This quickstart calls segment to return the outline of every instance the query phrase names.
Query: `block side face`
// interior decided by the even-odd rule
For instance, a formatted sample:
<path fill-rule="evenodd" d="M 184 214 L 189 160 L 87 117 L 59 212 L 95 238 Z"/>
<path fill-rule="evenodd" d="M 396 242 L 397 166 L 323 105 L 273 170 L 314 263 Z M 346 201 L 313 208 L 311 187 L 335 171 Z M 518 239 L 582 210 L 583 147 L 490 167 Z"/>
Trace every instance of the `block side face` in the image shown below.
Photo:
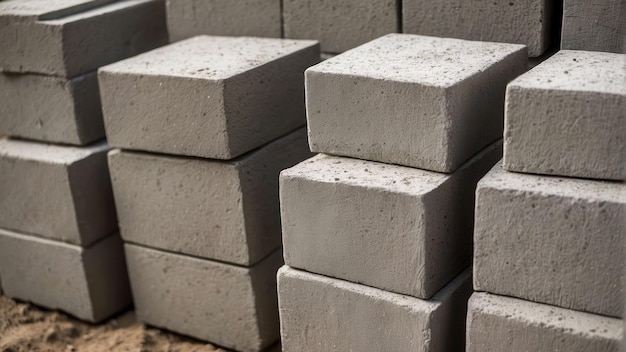
<path fill-rule="evenodd" d="M 74 108 L 78 133 L 82 145 L 101 139 L 105 138 L 105 132 L 98 83 L 97 73 L 95 71 L 79 77 L 73 80 Z"/>
<path fill-rule="evenodd" d="M 260 350 L 271 345 L 280 339 L 280 328 L 278 308 L 277 283 L 277 272 L 284 263 L 282 250 L 277 250 L 268 257 L 251 268 L 251 277 L 255 298 L 260 340 Z"/>
<path fill-rule="evenodd" d="M 399 27 L 396 7 L 398 3 L 394 0 L 380 0 L 366 1 L 352 0 L 335 3 L 328 3 L 312 0 L 284 0 L 283 5 L 284 33 L 286 38 L 303 39 L 320 39 L 322 52 L 340 53 L 386 34 L 397 32 Z"/>
<path fill-rule="evenodd" d="M 203 34 L 216 35 L 239 36 L 272 37 L 281 37 L 281 5 L 280 0 L 249 0 L 239 1 L 217 0 L 166 0 L 167 24 L 169 37 L 172 42 Z"/>
<path fill-rule="evenodd" d="M 624 15 L 626 11 L 626 5 L 620 0 L 605 0 L 587 1 L 565 0 L 563 6 L 563 19 L 561 39 L 561 49 L 567 49 L 608 52 L 620 53 L 624 53 L 624 37 L 626 25 L 626 18 Z"/>
<path fill-rule="evenodd" d="M 203 260 L 157 251 L 134 245 L 126 244 L 125 249 L 132 291 L 138 320 L 156 326 L 239 350 L 257 351 L 260 339 L 255 307 L 255 297 L 253 292 L 249 270 Z"/>
<path fill-rule="evenodd" d="M 233 165 L 214 161 L 198 160 L 125 152 L 118 152 L 109 154 L 109 166 L 122 238 L 126 241 L 175 252 L 247 265 L 249 260 L 242 204 L 241 186 L 238 173 Z"/>

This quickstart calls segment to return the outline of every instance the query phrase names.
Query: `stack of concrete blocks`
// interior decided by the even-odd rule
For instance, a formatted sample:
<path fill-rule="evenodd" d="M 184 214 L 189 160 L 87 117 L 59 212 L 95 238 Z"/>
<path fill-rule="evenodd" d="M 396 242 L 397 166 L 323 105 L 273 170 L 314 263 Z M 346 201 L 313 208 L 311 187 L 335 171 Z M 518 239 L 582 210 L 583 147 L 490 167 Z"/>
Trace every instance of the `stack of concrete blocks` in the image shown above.
<path fill-rule="evenodd" d="M 564 0 L 563 7 L 563 18 L 561 38 L 561 49 L 595 51 L 618 53 L 626 53 L 626 3 L 622 0 Z"/>
<path fill-rule="evenodd" d="M 160 0 L 95 1 L 77 0 L 46 1 L 36 0 L 9 0 L 0 2 L 0 135 L 12 136 L 0 140 L 0 274 L 5 295 L 50 308 L 62 310 L 87 321 L 98 322 L 132 304 L 121 240 L 117 232 L 117 224 L 106 156 L 109 147 L 105 142 L 96 73 L 98 67 L 161 45 L 166 41 L 164 2 Z"/>
<path fill-rule="evenodd" d="M 330 59 L 306 71 L 308 134 L 311 151 L 323 153 L 281 173 L 280 186 L 283 239 L 285 265 L 279 272 L 278 283 L 283 351 L 463 351 L 466 305 L 471 292 L 471 269 L 474 192 L 477 181 L 500 159 L 505 85 L 526 70 L 527 52 L 523 45 L 477 42 L 412 35 L 390 34 Z"/>
<path fill-rule="evenodd" d="M 579 51 L 562 51 L 507 85 L 503 164 L 495 166 L 478 185 L 475 222 L 474 287 L 476 291 L 469 303 L 467 342 L 469 352 L 510 351 L 618 351 L 623 332 L 624 300 L 624 245 L 626 202 L 626 188 L 623 182 L 626 176 L 626 147 L 625 140 L 626 88 L 625 55 Z"/>
<path fill-rule="evenodd" d="M 278 173 L 311 156 L 306 143 L 304 96 L 304 70 L 320 61 L 318 42 L 246 37 L 196 36 L 102 68 L 98 72 L 107 137 L 112 146 L 120 148 L 109 153 L 109 163 L 121 234 L 124 241 L 137 317 L 140 321 L 240 351 L 260 351 L 275 343 L 279 336 L 276 285 L 276 272 L 282 264 L 278 194 Z"/>

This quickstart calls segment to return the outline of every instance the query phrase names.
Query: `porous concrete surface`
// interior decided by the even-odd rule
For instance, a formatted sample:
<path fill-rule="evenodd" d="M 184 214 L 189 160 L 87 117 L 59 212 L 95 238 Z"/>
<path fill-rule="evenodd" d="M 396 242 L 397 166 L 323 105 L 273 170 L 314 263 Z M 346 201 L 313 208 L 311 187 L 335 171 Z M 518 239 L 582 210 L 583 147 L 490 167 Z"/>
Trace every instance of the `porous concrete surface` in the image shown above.
<path fill-rule="evenodd" d="M 389 33 L 399 32 L 398 12 L 397 8 L 399 1 L 393 0 L 354 0 L 332 1 L 306 0 L 283 0 L 283 10 L 284 34 L 286 38 L 301 39 L 315 39 L 320 41 L 322 51 L 330 53 L 340 53 Z"/>
<path fill-rule="evenodd" d="M 425 299 L 431 296 L 471 263 L 474 199 L 476 183 L 501 157 L 502 143 L 498 142 L 484 150 L 450 175 L 399 166 L 333 156 L 319 155 L 281 173 L 280 183 L 281 213 L 284 253 L 286 265 L 315 273 L 359 283 L 389 291 Z"/>
<path fill-rule="evenodd" d="M 166 0 L 167 25 L 170 39 L 173 42 L 203 34 L 214 35 L 237 36 L 272 37 L 278 38 L 282 37 L 281 10 L 281 0 L 241 0 L 237 1 L 227 0 Z"/>
<path fill-rule="evenodd" d="M 622 284 L 624 277 L 624 215 L 626 211 L 626 186 L 622 183 L 542 176 L 505 172 L 499 162 L 478 184 L 477 191 L 474 240 L 474 290 L 516 297 L 536 302 L 550 304 L 565 308 L 618 317 L 623 315 L 624 301 L 626 296 Z"/>
<path fill-rule="evenodd" d="M 132 303 L 127 274 L 122 242 L 118 234 L 114 234 L 105 238 L 89 247 L 83 247 L 0 229 L 0 272 L 4 294 L 9 297 L 27 301 L 52 309 L 59 309 L 84 320 L 97 323 L 124 309 Z"/>
<path fill-rule="evenodd" d="M 34 74 L 0 74 L 0 104 L 2 108 L 2 119 L 0 119 L 0 134 L 20 137 L 30 139 L 58 143 L 84 145 L 104 138 L 105 134 L 102 116 L 96 72 L 92 72 L 72 79 Z"/>
<path fill-rule="evenodd" d="M 274 343 L 279 337 L 279 320 L 277 308 L 276 272 L 282 264 L 282 253 L 279 249 L 253 267 L 241 267 L 147 248 L 130 244 L 125 244 L 129 273 L 137 317 L 139 321 L 240 351 L 260 351 Z"/>
<path fill-rule="evenodd" d="M 403 34 L 390 34 L 306 69 L 307 116 L 311 151 L 408 166 L 446 173 L 452 172 L 473 155 L 502 136 L 505 85 L 524 71 L 528 60 L 525 47 L 521 45 L 479 42 Z"/>
<path fill-rule="evenodd" d="M 109 162 L 121 233 L 124 240 L 164 250 L 244 265 L 254 264 L 281 246 L 278 176 L 281 171 L 311 156 L 306 143 L 306 133 L 303 128 L 296 132 L 232 161 L 224 161 L 184 158 L 116 150 L 110 153 Z"/>
<path fill-rule="evenodd" d="M 474 293 L 469 301 L 467 324 L 467 352 L 498 352 L 502 351 L 517 352 L 540 351 L 590 351 L 617 352 L 623 335 L 623 322 L 618 319 L 535 303 L 513 298 L 494 295 L 486 293 Z"/>
<path fill-rule="evenodd" d="M 366 286 L 302 271 L 285 266 L 278 271 L 279 307 L 281 322 L 281 336 L 283 351 L 287 352 L 298 351 L 381 351 L 452 352 L 464 350 L 465 321 L 467 301 L 471 293 L 471 274 L 469 268 L 460 274 L 430 300 L 426 301 L 373 288 Z"/>
<path fill-rule="evenodd" d="M 513 81 L 507 86 L 504 143 L 504 169 L 511 171 L 589 178 L 621 180 L 626 179 L 626 55 L 618 54 L 580 51 L 561 51 Z"/>
<path fill-rule="evenodd" d="M 263 38 L 198 36 L 101 68 L 99 72 L 99 80 L 107 138 L 112 146 L 124 148 L 191 156 L 221 159 L 231 159 L 260 146 L 305 124 L 303 71 L 320 60 L 318 42 Z"/>
<path fill-rule="evenodd" d="M 550 46 L 550 34 L 553 27 L 551 21 L 553 6 L 553 0 L 474 1 L 458 0 L 435 1 L 429 0 L 402 0 L 402 10 L 403 32 L 406 33 L 482 41 L 489 41 L 522 44 L 528 46 L 528 56 L 535 57 L 540 55 Z"/>
<path fill-rule="evenodd" d="M 563 0 L 563 18 L 561 38 L 561 49 L 566 49 L 622 53 L 626 53 L 624 38 L 626 34 L 626 3 L 621 0 Z"/>
<path fill-rule="evenodd" d="M 77 0 L 50 1 L 40 0 L 10 0 L 0 2 L 0 49 L 3 53 L 0 57 L 0 71 L 44 74 L 68 77 L 72 77 L 95 70 L 101 66 L 165 44 L 167 40 L 164 0 L 85 1 Z"/>
<path fill-rule="evenodd" d="M 87 246 L 117 231 L 115 208 L 107 164 L 106 153 L 110 149 L 104 141 L 84 147 L 74 147 L 39 143 L 4 138 L 0 140 L 0 228 L 10 229 L 64 242 Z"/>

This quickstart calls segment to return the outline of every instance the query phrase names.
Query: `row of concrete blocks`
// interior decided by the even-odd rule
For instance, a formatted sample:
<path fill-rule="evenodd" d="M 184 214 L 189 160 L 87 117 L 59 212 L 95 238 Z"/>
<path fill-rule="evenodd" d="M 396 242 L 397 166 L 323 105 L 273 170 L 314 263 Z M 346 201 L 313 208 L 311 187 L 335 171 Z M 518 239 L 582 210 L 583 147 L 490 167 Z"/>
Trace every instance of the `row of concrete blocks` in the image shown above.
<path fill-rule="evenodd" d="M 442 2 L 422 0 L 386 0 L 326 2 L 317 0 L 250 0 L 237 2 L 220 0 L 167 0 L 167 21 L 171 41 L 175 41 L 202 34 L 244 36 L 283 37 L 295 39 L 319 39 L 324 53 L 340 53 L 386 34 L 398 32 L 473 40 L 515 43 L 528 45 L 530 57 L 539 56 L 547 50 L 561 21 L 555 17 L 561 13 L 561 1 L 548 0 L 483 2 L 471 2 L 460 0 L 449 0 Z M 565 0 L 562 5 L 562 22 L 561 49 L 623 52 L 626 6 L 619 0 Z"/>

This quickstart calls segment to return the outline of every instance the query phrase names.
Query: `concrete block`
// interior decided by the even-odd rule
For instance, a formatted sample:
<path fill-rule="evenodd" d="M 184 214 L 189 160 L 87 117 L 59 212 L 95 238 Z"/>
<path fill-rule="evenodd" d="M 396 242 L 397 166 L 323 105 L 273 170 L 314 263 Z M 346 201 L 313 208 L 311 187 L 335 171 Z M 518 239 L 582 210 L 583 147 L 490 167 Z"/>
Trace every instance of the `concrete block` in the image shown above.
<path fill-rule="evenodd" d="M 173 154 L 222 159 L 231 159 L 260 146 L 305 124 L 303 71 L 320 60 L 317 42 L 245 37 L 240 38 L 200 36 L 183 41 L 101 68 L 99 72 L 99 80 L 107 138 L 112 146 Z"/>
<path fill-rule="evenodd" d="M 96 1 L 74 0 L 48 1 L 34 0 L 12 0 L 0 2 L 0 71 L 10 72 L 35 73 L 68 77 L 72 77 L 95 70 L 99 67 L 159 46 L 167 42 L 164 0 L 130 0 L 120 1 L 102 0 Z"/>
<path fill-rule="evenodd" d="M 478 42 L 401 34 L 391 34 L 323 62 L 306 70 L 307 116 L 311 151 L 403 165 L 435 171 L 449 173 L 482 149 L 502 136 L 505 84 L 525 71 L 527 60 L 526 48 L 520 45 Z"/>
<path fill-rule="evenodd" d="M 285 260 L 287 265 L 315 273 L 359 283 L 389 291 L 428 299 L 471 263 L 474 199 L 476 183 L 501 158 L 501 143 L 498 142 L 483 151 L 450 175 L 399 166 L 339 157 L 320 155 L 282 172 L 280 182 L 281 209 Z"/>
<path fill-rule="evenodd" d="M 137 317 L 139 321 L 240 351 L 259 351 L 273 344 L 279 338 L 279 325 L 277 308 L 276 273 L 282 262 L 282 254 L 279 249 L 253 267 L 242 267 L 170 253 L 130 244 L 125 244 L 129 272 Z"/>
<path fill-rule="evenodd" d="M 307 0 L 283 0 L 283 10 L 284 34 L 286 38 L 301 39 L 315 39 L 320 41 L 322 51 L 330 53 L 340 53 L 387 34 L 399 31 L 397 0 L 355 0 L 333 1 Z"/>
<path fill-rule="evenodd" d="M 96 141 L 105 137 L 97 79 L 97 74 L 93 72 L 71 79 L 59 77 L 30 74 L 0 74 L 0 104 L 2 108 L 2 119 L 0 119 L 0 134 L 15 136 L 31 139 L 58 143 L 82 145 Z"/>
<path fill-rule="evenodd" d="M 278 271 L 279 308 L 281 321 L 281 335 L 283 351 L 359 351 L 363 352 L 374 351 L 459 352 L 464 351 L 465 317 L 468 299 L 471 293 L 470 270 L 466 270 L 428 301 L 396 294 L 362 285 L 305 272 L 285 266 Z"/>
<path fill-rule="evenodd" d="M 522 44 L 528 46 L 528 56 L 535 57 L 541 55 L 549 46 L 552 27 L 551 20 L 553 8 L 553 0 L 501 1 L 477 1 L 455 0 L 434 1 L 428 0 L 402 0 L 403 33 L 406 33 L 482 41 Z"/>
<path fill-rule="evenodd" d="M 89 247 L 82 247 L 0 229 L 0 273 L 5 296 L 27 301 L 52 309 L 59 309 L 84 320 L 98 323 L 132 304 L 123 250 L 123 245 L 119 235 L 115 234 L 107 237 Z"/>
<path fill-rule="evenodd" d="M 115 208 L 107 164 L 106 155 L 109 147 L 103 142 L 85 147 L 75 147 L 45 144 L 19 140 L 0 139 L 0 227 L 82 246 L 89 246 L 99 240 L 117 231 Z"/>
<path fill-rule="evenodd" d="M 507 88 L 506 99 L 504 150 L 504 168 L 510 171 L 578 177 L 620 180 L 626 179 L 626 74 L 626 55 L 606 53 L 575 51 L 561 51 L 510 83 Z"/>
<path fill-rule="evenodd" d="M 150 247 L 243 265 L 254 264 L 281 246 L 280 217 L 278 193 L 278 178 L 279 172 L 311 156 L 306 144 L 306 132 L 302 129 L 259 149 L 229 162 L 164 156 L 116 150 L 108 155 L 122 238 L 126 241 L 145 245 Z"/>
<path fill-rule="evenodd" d="M 280 38 L 282 34 L 281 13 L 281 0 L 241 0 L 237 1 L 227 0 L 167 0 L 167 24 L 170 41 L 177 41 L 195 36 L 204 34 L 213 35 L 238 36 L 271 37 Z"/>
<path fill-rule="evenodd" d="M 474 243 L 474 290 L 510 296 L 556 306 L 610 316 L 622 316 L 626 296 L 622 283 L 624 276 L 624 215 L 626 211 L 626 185 L 619 183 L 530 175 L 505 172 L 498 163 L 478 184 L 477 191 Z"/>
<path fill-rule="evenodd" d="M 474 293 L 469 301 L 467 324 L 467 352 L 498 352 L 503 351 L 516 352 L 539 351 L 594 351 L 617 352 L 623 335 L 622 321 L 618 319 L 565 309 L 547 305 L 535 303 L 513 298 L 494 295 L 486 293 Z"/>
<path fill-rule="evenodd" d="M 564 0 L 563 7 L 563 18 L 561 38 L 561 49 L 610 52 L 617 53 L 626 53 L 625 41 L 626 31 L 626 3 L 621 0 Z"/>

